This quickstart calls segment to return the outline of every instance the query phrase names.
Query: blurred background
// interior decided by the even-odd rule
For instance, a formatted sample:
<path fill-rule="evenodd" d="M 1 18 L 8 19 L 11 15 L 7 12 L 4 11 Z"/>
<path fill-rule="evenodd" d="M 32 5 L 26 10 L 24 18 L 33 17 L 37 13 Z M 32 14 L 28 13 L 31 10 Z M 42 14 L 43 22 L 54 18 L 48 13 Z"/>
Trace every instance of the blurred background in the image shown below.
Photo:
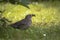
<path fill-rule="evenodd" d="M 0 0 L 0 40 L 60 40 L 60 0 Z M 8 26 L 8 25 L 16 22 L 20 20 L 24 19 L 27 14 L 35 14 L 36 16 L 37 17 L 33 17 L 32 20 L 32 24 L 30 28 L 26 30 L 15 29 L 10 26 Z"/>

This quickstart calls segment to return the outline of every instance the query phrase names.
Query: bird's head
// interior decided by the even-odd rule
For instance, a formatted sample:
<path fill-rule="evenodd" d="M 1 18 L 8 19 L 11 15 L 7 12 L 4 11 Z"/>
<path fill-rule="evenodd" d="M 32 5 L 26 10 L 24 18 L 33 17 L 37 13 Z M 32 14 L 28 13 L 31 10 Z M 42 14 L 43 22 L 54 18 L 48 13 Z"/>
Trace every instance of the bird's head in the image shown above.
<path fill-rule="evenodd" d="M 29 14 L 28 15 L 27 14 L 25 18 L 27 19 L 31 19 L 34 15 L 35 17 L 35 14 Z"/>

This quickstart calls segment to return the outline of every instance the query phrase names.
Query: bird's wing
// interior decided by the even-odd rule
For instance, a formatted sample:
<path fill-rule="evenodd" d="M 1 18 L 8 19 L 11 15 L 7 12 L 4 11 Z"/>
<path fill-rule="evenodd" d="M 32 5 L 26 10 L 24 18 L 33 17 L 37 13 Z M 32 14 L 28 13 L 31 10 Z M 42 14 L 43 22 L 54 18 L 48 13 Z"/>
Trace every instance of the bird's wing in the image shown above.
<path fill-rule="evenodd" d="M 26 20 L 22 19 L 24 20 L 21 20 L 13 24 L 14 25 L 19 25 L 26 24 Z"/>
<path fill-rule="evenodd" d="M 25 25 L 26 24 L 24 19 L 15 23 L 14 23 L 10 25 L 16 27 L 23 25 Z"/>

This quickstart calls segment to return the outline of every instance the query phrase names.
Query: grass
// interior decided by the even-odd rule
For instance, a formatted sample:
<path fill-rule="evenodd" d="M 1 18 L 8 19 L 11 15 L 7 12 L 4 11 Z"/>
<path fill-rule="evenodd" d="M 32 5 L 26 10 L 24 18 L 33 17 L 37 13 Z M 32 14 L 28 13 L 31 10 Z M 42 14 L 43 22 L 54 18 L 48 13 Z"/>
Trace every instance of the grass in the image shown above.
<path fill-rule="evenodd" d="M 21 5 L 14 5 L 9 3 L 5 4 L 1 3 L 2 5 L 2 9 L 0 8 L 0 10 L 3 10 L 5 9 L 6 10 L 3 14 L 4 17 L 11 21 L 13 22 L 11 23 L 13 23 L 22 19 L 28 14 L 32 14 L 31 13 L 36 15 L 37 16 L 32 18 L 32 22 L 33 22 L 31 27 L 29 29 L 25 30 L 23 30 L 15 29 L 9 26 L 2 28 L 4 27 L 0 27 L 0 31 L 1 29 L 0 33 L 1 35 L 0 36 L 0 40 L 60 40 L 60 26 L 59 28 L 60 24 L 60 10 L 59 12 L 60 8 L 60 4 L 59 6 L 60 2 L 56 1 L 57 2 L 43 2 L 35 4 L 36 3 L 32 4 L 29 4 L 30 9 L 28 9 L 25 7 Z M 1 4 L 0 6 L 1 7 Z M 4 7 L 5 7 L 6 8 L 4 8 Z"/>

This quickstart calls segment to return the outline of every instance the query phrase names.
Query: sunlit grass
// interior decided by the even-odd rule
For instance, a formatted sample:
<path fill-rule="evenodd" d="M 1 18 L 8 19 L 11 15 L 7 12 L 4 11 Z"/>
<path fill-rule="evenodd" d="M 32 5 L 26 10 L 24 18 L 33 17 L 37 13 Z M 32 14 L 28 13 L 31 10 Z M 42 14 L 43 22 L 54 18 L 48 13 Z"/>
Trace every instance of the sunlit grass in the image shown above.
<path fill-rule="evenodd" d="M 51 3 L 50 6 L 46 8 L 46 5 L 42 4 L 31 4 L 28 6 L 32 9 L 28 9 L 20 5 L 16 5 L 8 4 L 4 4 L 6 5 L 2 7 L 5 7 L 6 11 L 4 12 L 4 16 L 9 19 L 15 22 L 16 21 L 17 21 L 23 18 L 28 14 L 32 14 L 31 13 L 36 15 L 36 17 L 34 19 L 35 22 L 44 22 L 44 21 L 48 23 L 48 22 L 56 20 L 58 20 L 58 15 L 56 15 L 58 11 L 57 12 L 58 9 L 52 7 Z M 48 3 L 48 5 L 49 5 L 49 4 Z M 14 19 L 13 20 L 13 18 L 14 18 Z"/>

